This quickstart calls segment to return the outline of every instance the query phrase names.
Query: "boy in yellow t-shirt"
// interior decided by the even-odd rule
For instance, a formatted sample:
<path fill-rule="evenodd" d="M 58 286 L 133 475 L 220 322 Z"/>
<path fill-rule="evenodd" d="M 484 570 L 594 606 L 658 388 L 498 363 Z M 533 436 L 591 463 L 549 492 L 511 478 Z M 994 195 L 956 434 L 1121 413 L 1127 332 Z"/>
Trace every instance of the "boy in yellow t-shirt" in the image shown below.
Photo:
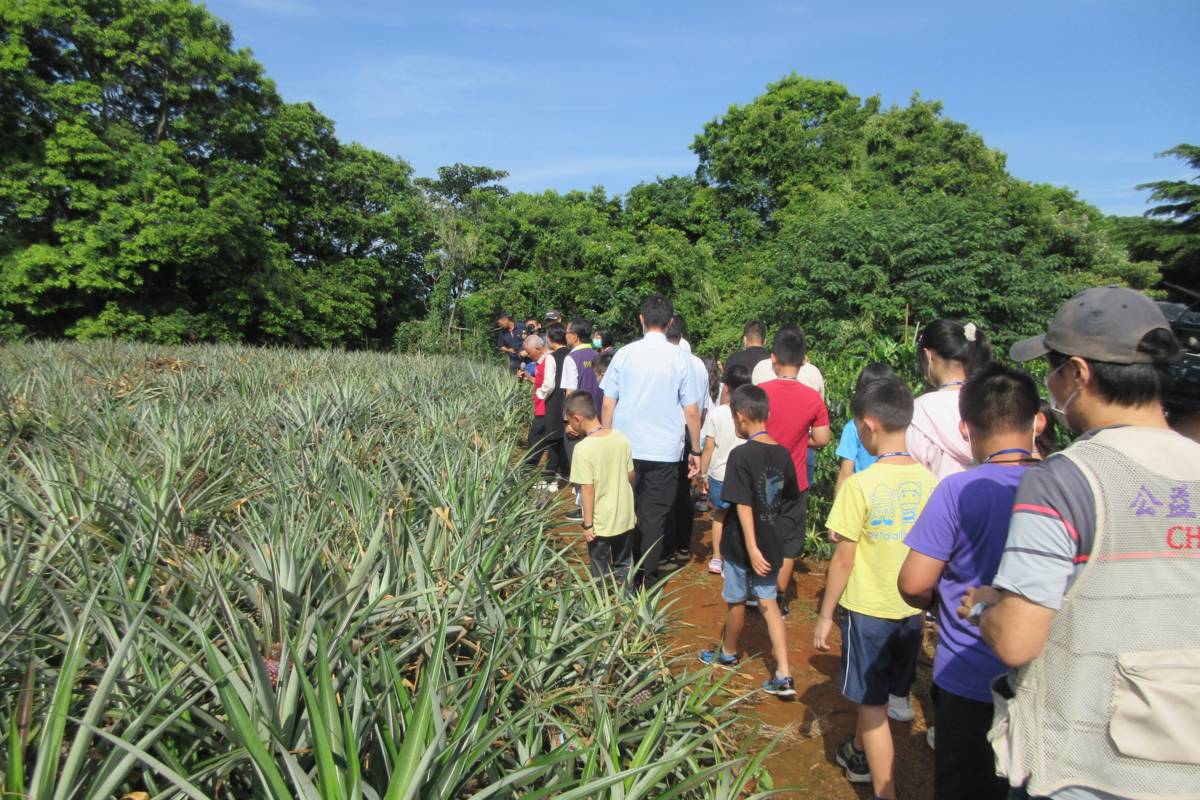
<path fill-rule="evenodd" d="M 601 428 L 592 394 L 582 390 L 570 393 L 564 408 L 568 427 L 573 435 L 582 437 L 574 449 L 569 480 L 580 488 L 583 521 L 582 526 L 588 549 L 591 573 L 595 578 L 615 577 L 620 584 L 626 584 L 632 560 L 636 519 L 633 493 L 634 467 L 630 442 L 619 430 Z"/>
<path fill-rule="evenodd" d="M 905 450 L 905 433 L 913 414 L 913 396 L 897 377 L 868 381 L 857 388 L 850 407 L 864 447 L 878 459 L 872 466 L 849 477 L 838 492 L 826 526 L 839 542 L 829 566 L 826 588 L 814 636 L 814 648 L 826 652 L 836 607 L 841 604 L 842 651 L 840 685 L 843 695 L 858 706 L 856 733 L 836 748 L 836 758 L 852 783 L 872 783 L 875 797 L 895 799 L 893 772 L 894 751 L 888 719 L 889 696 L 907 701 L 923 633 L 920 612 L 904 602 L 897 589 L 898 575 L 909 551 L 903 542 L 937 483 L 936 477 Z"/>

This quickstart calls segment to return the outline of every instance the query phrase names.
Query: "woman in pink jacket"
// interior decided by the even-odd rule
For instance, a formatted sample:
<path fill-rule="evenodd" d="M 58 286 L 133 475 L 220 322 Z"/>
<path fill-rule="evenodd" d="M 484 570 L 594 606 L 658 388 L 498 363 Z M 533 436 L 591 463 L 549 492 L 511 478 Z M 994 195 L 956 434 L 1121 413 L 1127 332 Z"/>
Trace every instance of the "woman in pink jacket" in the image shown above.
<path fill-rule="evenodd" d="M 913 419 L 906 435 L 906 446 L 912 457 L 930 470 L 940 479 L 965 470 L 972 465 L 971 449 L 960 428 L 959 389 L 978 368 L 992 360 L 992 349 L 986 338 L 974 324 L 943 319 L 935 322 L 924 329 L 918 341 L 918 356 L 921 373 L 932 390 L 916 398 Z"/>

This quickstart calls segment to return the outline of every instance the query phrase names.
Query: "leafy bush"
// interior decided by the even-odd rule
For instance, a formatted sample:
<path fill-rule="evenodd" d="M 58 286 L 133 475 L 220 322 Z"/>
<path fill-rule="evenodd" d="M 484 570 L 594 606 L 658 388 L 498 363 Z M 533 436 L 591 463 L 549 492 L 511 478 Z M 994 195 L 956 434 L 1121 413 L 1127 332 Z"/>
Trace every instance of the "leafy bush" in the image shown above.
<path fill-rule="evenodd" d="M 741 797 L 762 761 L 729 736 L 733 719 L 708 673 L 671 674 L 658 639 L 665 618 L 653 599 L 633 598 L 594 583 L 549 530 L 555 510 L 530 501 L 532 480 L 513 467 L 524 409 L 501 370 L 459 361 L 450 372 L 434 360 L 340 352 L 258 351 L 233 347 L 154 349 L 144 346 L 26 344 L 0 349 L 0 528 L 0 682 L 0 751 L 5 791 L 14 796 L 110 797 L 141 790 L 157 796 L 397 798 L 470 797 Z"/>

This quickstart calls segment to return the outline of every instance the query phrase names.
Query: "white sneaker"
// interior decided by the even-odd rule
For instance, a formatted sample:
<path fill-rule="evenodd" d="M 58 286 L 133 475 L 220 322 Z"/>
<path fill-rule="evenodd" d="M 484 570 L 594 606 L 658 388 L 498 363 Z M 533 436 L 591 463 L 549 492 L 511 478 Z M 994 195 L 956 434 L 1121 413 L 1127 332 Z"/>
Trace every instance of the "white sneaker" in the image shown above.
<path fill-rule="evenodd" d="M 927 731 L 926 740 L 928 745 L 931 749 L 935 749 L 935 727 L 930 727 Z"/>
<path fill-rule="evenodd" d="M 913 721 L 915 716 L 912 707 L 910 698 L 908 696 L 900 697 L 889 694 L 887 715 L 892 719 L 901 722 L 909 722 Z"/>

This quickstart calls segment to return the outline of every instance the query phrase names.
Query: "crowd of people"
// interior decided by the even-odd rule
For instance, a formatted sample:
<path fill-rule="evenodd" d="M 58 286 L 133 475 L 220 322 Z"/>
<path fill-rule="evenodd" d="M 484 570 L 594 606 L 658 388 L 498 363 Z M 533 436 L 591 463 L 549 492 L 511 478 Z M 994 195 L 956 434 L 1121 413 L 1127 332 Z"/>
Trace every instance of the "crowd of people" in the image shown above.
<path fill-rule="evenodd" d="M 840 630 L 839 690 L 856 708 L 856 729 L 834 752 L 849 781 L 870 785 L 875 798 L 896 798 L 891 723 L 915 719 L 910 697 L 927 618 L 937 621 L 928 743 L 934 747 L 935 798 L 1200 799 L 1200 491 L 1200 443 L 1176 431 L 1196 429 L 1163 413 L 1171 366 L 1180 346 L 1159 306 L 1137 291 L 1112 287 L 1087 290 L 1065 302 L 1042 335 L 1012 345 L 1011 362 L 1048 361 L 1044 399 L 1029 372 L 996 361 L 985 333 L 975 324 L 942 319 L 924 328 L 917 341 L 920 372 L 928 389 L 916 397 L 891 364 L 872 364 L 861 370 L 837 444 L 840 467 L 831 511 L 817 527 L 835 543 L 812 640 L 817 651 L 832 650 L 834 626 Z M 747 607 L 756 607 L 766 624 L 775 667 L 762 689 L 781 698 L 794 697 L 785 626 L 793 565 L 804 549 L 815 451 L 833 442 L 821 371 L 808 360 L 804 332 L 791 324 L 775 330 L 769 349 L 763 324 L 747 323 L 742 346 L 718 369 L 693 355 L 668 298 L 652 294 L 639 309 L 643 337 L 620 348 L 581 318 L 564 324 L 557 311 L 521 323 L 502 314 L 498 344 L 518 378 L 533 385 L 529 464 L 542 470 L 541 490 L 573 486 L 593 576 L 633 590 L 655 590 L 662 572 L 691 554 L 694 490 L 712 512 L 710 571 L 720 574 L 727 613 L 720 641 L 698 657 L 714 667 L 737 667 Z M 1057 453 L 1056 423 L 1077 438 Z"/>

